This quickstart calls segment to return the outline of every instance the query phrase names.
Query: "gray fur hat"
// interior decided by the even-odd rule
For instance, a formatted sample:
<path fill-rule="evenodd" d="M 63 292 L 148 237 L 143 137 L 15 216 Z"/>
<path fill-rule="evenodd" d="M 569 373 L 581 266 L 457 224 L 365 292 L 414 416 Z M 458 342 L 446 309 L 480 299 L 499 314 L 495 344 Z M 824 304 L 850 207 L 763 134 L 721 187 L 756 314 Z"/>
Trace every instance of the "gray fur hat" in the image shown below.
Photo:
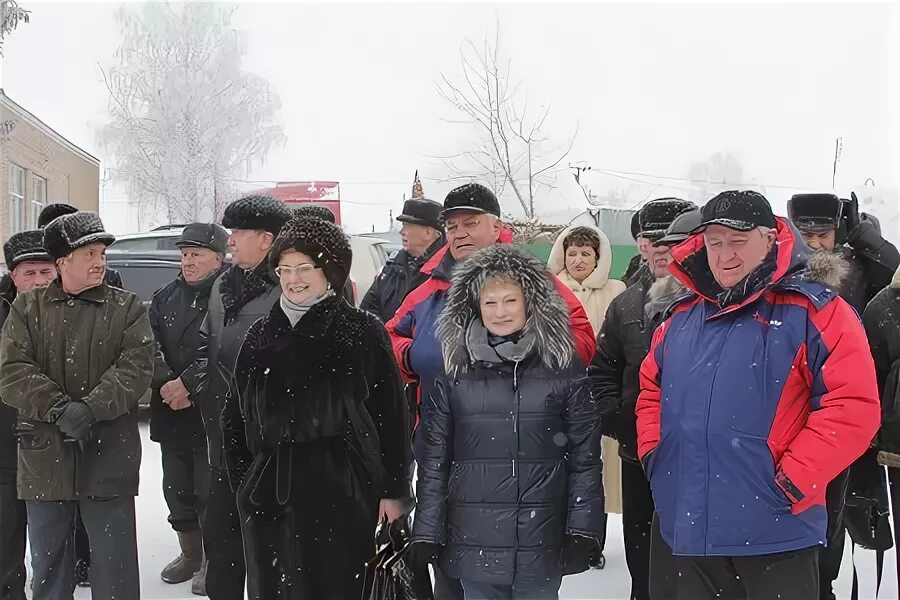
<path fill-rule="evenodd" d="M 234 201 L 226 208 L 223 216 L 222 225 L 229 229 L 259 230 L 269 232 L 277 236 L 281 228 L 292 216 L 291 210 L 281 201 L 268 196 L 252 195 Z"/>
<path fill-rule="evenodd" d="M 455 269 L 444 307 L 438 319 L 437 336 L 441 344 L 446 371 L 453 375 L 470 362 L 466 344 L 466 334 L 471 323 L 480 316 L 479 299 L 486 281 L 490 278 L 508 279 L 522 286 L 526 310 L 525 333 L 534 334 L 536 353 L 548 368 L 559 369 L 568 367 L 574 355 L 574 343 L 569 324 L 569 310 L 558 291 L 551 275 L 537 258 L 509 244 L 498 244 L 478 252 Z"/>
<path fill-rule="evenodd" d="M 115 236 L 105 231 L 103 223 L 98 215 L 88 212 L 77 212 L 57 217 L 44 227 L 43 236 L 44 247 L 56 259 L 67 256 L 79 248 L 94 243 L 101 243 L 108 246 L 115 242 Z"/>

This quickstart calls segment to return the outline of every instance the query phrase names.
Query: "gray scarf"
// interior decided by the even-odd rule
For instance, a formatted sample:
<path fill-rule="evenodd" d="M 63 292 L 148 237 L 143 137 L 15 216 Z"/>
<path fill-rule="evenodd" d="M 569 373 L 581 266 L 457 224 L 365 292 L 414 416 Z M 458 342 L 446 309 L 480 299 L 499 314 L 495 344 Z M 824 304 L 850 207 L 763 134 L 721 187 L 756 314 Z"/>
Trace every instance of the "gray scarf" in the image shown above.
<path fill-rule="evenodd" d="M 326 299 L 335 295 L 333 290 L 329 288 L 325 293 L 320 296 L 312 298 L 299 304 L 290 301 L 283 293 L 280 298 L 280 306 L 290 322 L 293 328 L 309 310 L 312 307 Z"/>
<path fill-rule="evenodd" d="M 512 336 L 502 339 L 492 338 L 480 318 L 475 318 L 469 325 L 466 336 L 466 343 L 471 362 L 499 363 L 504 362 L 520 362 L 534 349 L 535 339 L 533 334 L 526 332 L 513 341 Z"/>

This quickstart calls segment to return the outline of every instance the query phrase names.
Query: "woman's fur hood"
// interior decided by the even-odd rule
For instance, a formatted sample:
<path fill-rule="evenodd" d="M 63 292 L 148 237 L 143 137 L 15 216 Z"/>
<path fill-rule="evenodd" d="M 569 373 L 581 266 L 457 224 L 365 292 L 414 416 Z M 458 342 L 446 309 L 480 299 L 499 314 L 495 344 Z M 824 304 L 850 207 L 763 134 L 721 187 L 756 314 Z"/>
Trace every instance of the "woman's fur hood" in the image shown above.
<path fill-rule="evenodd" d="M 511 245 L 499 244 L 478 252 L 455 268 L 445 306 L 439 317 L 436 333 L 441 344 L 445 367 L 448 374 L 454 375 L 469 365 L 470 358 L 466 343 L 466 335 L 472 322 L 480 316 L 479 299 L 486 280 L 493 276 L 517 282 L 523 289 L 527 318 L 524 332 L 533 334 L 536 353 L 547 368 L 560 369 L 568 366 L 574 357 L 574 344 L 569 325 L 569 312 L 565 302 L 559 294 L 552 276 L 538 259 Z"/>
<path fill-rule="evenodd" d="M 574 229 L 578 227 L 584 227 L 593 231 L 598 234 L 600 241 L 600 253 L 595 270 L 582 282 L 582 286 L 593 289 L 602 289 L 607 283 L 612 263 L 612 249 L 609 239 L 601 229 L 590 225 L 571 225 L 562 231 L 555 240 L 548 259 L 547 269 L 553 274 L 559 276 L 566 272 L 564 242 L 567 235 Z"/>

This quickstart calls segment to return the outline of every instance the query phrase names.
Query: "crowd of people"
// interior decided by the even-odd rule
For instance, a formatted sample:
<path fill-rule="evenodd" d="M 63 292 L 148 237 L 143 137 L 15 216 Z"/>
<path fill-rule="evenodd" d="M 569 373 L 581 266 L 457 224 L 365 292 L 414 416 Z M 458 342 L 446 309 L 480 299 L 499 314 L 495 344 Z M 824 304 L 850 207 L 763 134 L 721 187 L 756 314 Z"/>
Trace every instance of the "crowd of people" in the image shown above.
<path fill-rule="evenodd" d="M 676 197 L 651 200 L 635 216 L 631 230 L 640 251 L 621 281 L 610 278 L 612 251 L 607 234 L 595 226 L 569 226 L 560 233 L 545 264 L 512 242 L 495 194 L 478 183 L 452 189 L 442 204 L 418 196 L 406 202 L 399 220 L 404 245 L 355 308 L 350 278 L 352 247 L 331 213 L 315 206 L 292 210 L 269 196 L 247 196 L 227 206 L 221 223 L 190 223 L 179 236 L 182 272 L 154 295 L 148 311 L 105 264 L 105 249 L 115 241 L 97 216 L 62 204 L 48 207 L 37 230 L 14 234 L 3 245 L 8 274 L 0 282 L 0 516 L 0 600 L 24 600 L 26 535 L 30 543 L 33 600 L 69 600 L 83 578 L 97 600 L 140 598 L 135 506 L 141 457 L 137 402 L 151 389 L 150 437 L 162 447 L 162 492 L 181 551 L 159 576 L 170 584 L 190 581 L 193 593 L 215 599 L 359 599 L 378 523 L 411 521 L 411 541 L 405 561 L 433 569 L 436 600 L 557 599 L 563 577 L 602 565 L 608 513 L 621 513 L 632 600 L 832 599 L 846 531 L 881 534 L 888 500 L 884 465 L 892 483 L 900 478 L 900 255 L 856 202 L 828 194 L 797 195 L 788 204 L 788 217 L 775 216 L 767 199 L 753 191 L 723 191 L 700 208 Z M 857 506 L 873 507 L 855 528 Z"/>

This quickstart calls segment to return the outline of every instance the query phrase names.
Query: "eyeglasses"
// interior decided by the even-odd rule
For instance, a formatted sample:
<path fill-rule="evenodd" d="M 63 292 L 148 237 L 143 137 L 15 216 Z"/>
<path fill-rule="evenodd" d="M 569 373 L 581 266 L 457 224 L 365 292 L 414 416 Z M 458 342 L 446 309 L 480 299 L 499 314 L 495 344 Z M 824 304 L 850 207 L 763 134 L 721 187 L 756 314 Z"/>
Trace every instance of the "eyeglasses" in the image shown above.
<path fill-rule="evenodd" d="M 276 275 L 280 278 L 293 275 L 298 275 L 303 276 L 308 275 L 317 269 L 315 265 L 307 263 L 294 266 L 280 265 L 274 269 Z"/>

